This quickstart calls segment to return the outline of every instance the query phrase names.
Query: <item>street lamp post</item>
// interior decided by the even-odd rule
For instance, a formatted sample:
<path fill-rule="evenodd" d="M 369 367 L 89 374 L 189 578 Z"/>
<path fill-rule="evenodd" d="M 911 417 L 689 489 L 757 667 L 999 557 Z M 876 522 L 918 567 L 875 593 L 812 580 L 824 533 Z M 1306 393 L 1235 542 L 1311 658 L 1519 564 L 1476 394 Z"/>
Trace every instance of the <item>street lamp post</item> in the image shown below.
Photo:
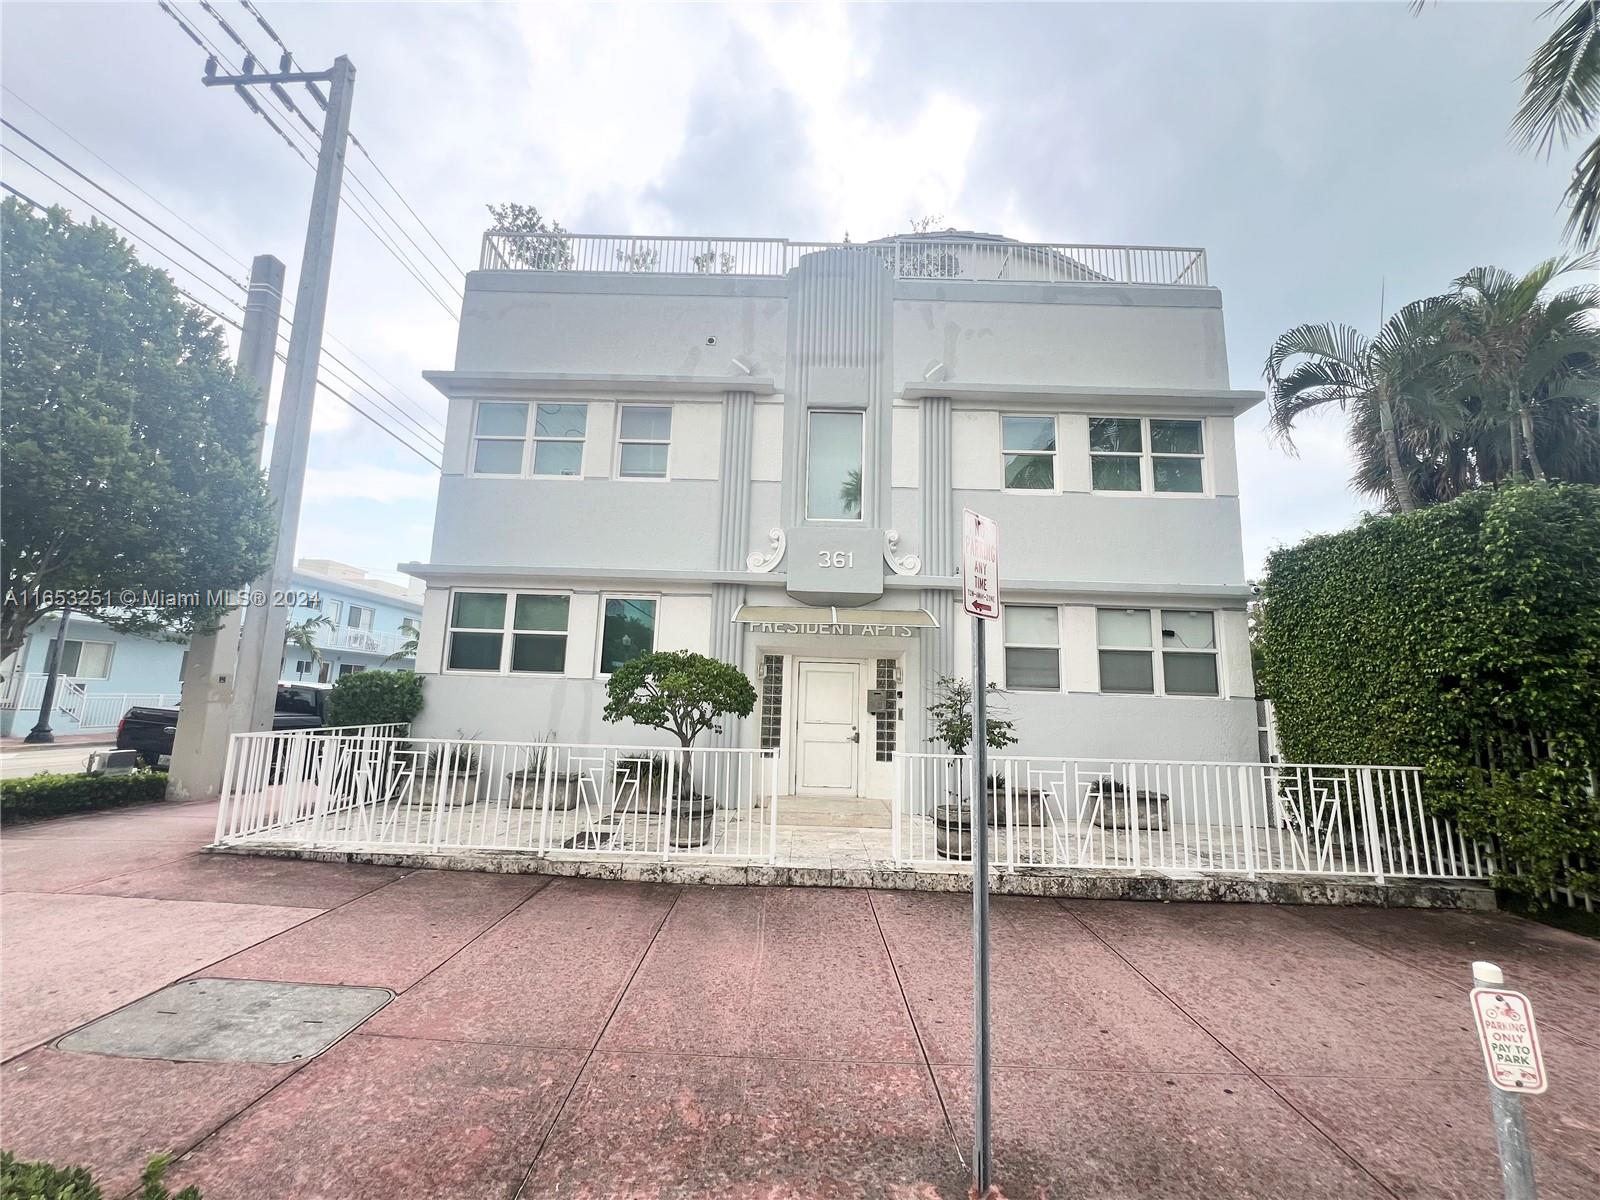
<path fill-rule="evenodd" d="M 71 611 L 70 607 L 64 607 L 61 613 L 60 623 L 54 637 L 48 657 L 45 686 L 42 694 L 38 722 L 23 740 L 27 743 L 38 744 L 54 743 L 55 738 L 49 722 L 58 685 L 61 662 Z"/>

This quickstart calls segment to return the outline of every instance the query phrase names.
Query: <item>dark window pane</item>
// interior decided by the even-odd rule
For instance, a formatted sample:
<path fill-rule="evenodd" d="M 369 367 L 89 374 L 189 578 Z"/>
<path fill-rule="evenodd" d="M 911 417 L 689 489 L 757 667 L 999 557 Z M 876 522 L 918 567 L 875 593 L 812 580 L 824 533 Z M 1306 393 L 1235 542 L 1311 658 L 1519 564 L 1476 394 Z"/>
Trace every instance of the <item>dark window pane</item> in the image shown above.
<path fill-rule="evenodd" d="M 454 596 L 453 613 L 451 623 L 452 627 L 480 629 L 501 629 L 504 624 L 506 597 L 505 593 L 487 593 L 457 592 Z"/>
<path fill-rule="evenodd" d="M 1021 454 L 1007 454 L 1005 458 L 1005 487 L 1018 490 L 1054 490 L 1053 457 L 1049 455 Z"/>
<path fill-rule="evenodd" d="M 533 467 L 533 474 L 543 476 L 578 476 L 581 472 L 582 442 L 536 442 Z"/>
<path fill-rule="evenodd" d="M 519 595 L 516 600 L 513 625 L 516 630 L 565 632 L 568 625 L 569 596 L 561 595 Z"/>
<path fill-rule="evenodd" d="M 601 650 L 600 674 L 610 674 L 619 666 L 652 650 L 656 615 L 656 603 L 652 600 L 624 599 L 608 599 L 605 603 L 605 611 Z"/>
<path fill-rule="evenodd" d="M 1214 696 L 1218 694 L 1217 661 L 1215 654 L 1193 654 L 1168 652 L 1163 655 L 1165 689 L 1168 694 L 1183 695 Z"/>
<path fill-rule="evenodd" d="M 1114 651 L 1100 651 L 1099 656 L 1102 692 L 1154 693 L 1152 655 L 1148 652 Z"/>
<path fill-rule="evenodd" d="M 448 663 L 449 669 L 496 671 L 500 669 L 502 635 L 498 633 L 457 633 L 451 633 Z"/>
<path fill-rule="evenodd" d="M 1092 487 L 1099 491 L 1141 491 L 1141 476 L 1140 459 L 1131 457 L 1113 457 L 1096 455 L 1092 457 Z"/>
<path fill-rule="evenodd" d="M 587 406 L 583 404 L 538 404 L 535 425 L 535 434 L 544 437 L 581 438 L 585 435 Z"/>
<path fill-rule="evenodd" d="M 638 406 L 628 405 L 621 408 L 620 439 L 626 440 L 667 441 L 670 437 L 672 408 L 663 406 Z"/>
<path fill-rule="evenodd" d="M 1120 452 L 1135 453 L 1142 450 L 1141 424 L 1139 418 L 1090 418 L 1090 449 L 1097 452 Z"/>
<path fill-rule="evenodd" d="M 1059 665 L 1059 652 L 1052 650 L 1042 649 L 1008 648 L 1006 652 L 1006 686 L 1011 689 L 1022 690 L 1059 690 L 1060 684 Z"/>
<path fill-rule="evenodd" d="M 524 445 L 523 441 L 489 439 L 476 442 L 473 470 L 477 473 L 515 475 L 521 473 Z"/>
<path fill-rule="evenodd" d="M 1055 420 L 1050 417 L 1002 417 L 1003 450 L 1009 452 L 1042 451 L 1054 451 L 1056 446 Z"/>
<path fill-rule="evenodd" d="M 1153 453 L 1190 454 L 1200 454 L 1203 450 L 1202 423 L 1197 420 L 1151 420 L 1151 449 Z"/>
<path fill-rule="evenodd" d="M 529 672 L 558 674 L 563 672 L 565 663 L 566 635 L 546 635 L 514 634 L 513 638 L 511 670 L 515 672 Z"/>
<path fill-rule="evenodd" d="M 1202 460 L 1197 458 L 1173 458 L 1153 457 L 1154 489 L 1159 492 L 1200 493 L 1203 489 Z"/>

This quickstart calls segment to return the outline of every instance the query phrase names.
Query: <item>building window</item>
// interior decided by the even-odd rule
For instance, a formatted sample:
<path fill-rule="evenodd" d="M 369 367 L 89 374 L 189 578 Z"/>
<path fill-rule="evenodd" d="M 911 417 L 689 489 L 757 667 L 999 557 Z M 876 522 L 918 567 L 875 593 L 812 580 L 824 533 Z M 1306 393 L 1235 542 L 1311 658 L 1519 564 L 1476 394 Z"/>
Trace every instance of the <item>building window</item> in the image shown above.
<path fill-rule="evenodd" d="M 1161 694 L 1172 696 L 1216 696 L 1220 694 L 1214 612 L 1205 611 L 1122 609 L 1097 609 L 1098 642 L 1101 692 L 1156 694 L 1158 676 Z M 1153 618 L 1159 620 L 1159 643 L 1153 635 Z M 1161 661 L 1158 675 L 1155 659 L 1159 653 Z"/>
<path fill-rule="evenodd" d="M 1057 446 L 1056 419 L 1052 416 L 1001 416 L 1004 486 L 1006 490 L 1055 491 L 1055 459 Z"/>
<path fill-rule="evenodd" d="M 1059 610 L 1052 606 L 1023 606 L 1007 604 L 1003 606 L 1003 629 L 1005 648 L 1005 676 L 1007 688 L 1015 690 L 1060 691 L 1060 651 Z"/>
<path fill-rule="evenodd" d="M 480 402 L 477 407 L 473 454 L 473 471 L 477 474 L 515 476 L 522 475 L 526 442 L 528 407 L 527 403 L 495 402 Z"/>
<path fill-rule="evenodd" d="M 581 475 L 583 449 L 586 430 L 587 405 L 542 403 L 537 405 L 535 422 L 532 472 L 534 476 L 576 477 Z"/>
<path fill-rule="evenodd" d="M 311 672 L 314 664 L 311 660 L 296 660 L 295 665 L 295 671 L 297 679 L 303 679 L 305 675 Z"/>
<path fill-rule="evenodd" d="M 863 482 L 863 413 L 855 412 L 815 411 L 808 416 L 806 516 L 810 520 L 857 521 L 862 520 Z"/>
<path fill-rule="evenodd" d="M 69 639 L 63 645 L 60 674 L 75 679 L 103 680 L 109 678 L 112 655 L 112 643 L 106 642 Z"/>
<path fill-rule="evenodd" d="M 609 597 L 604 600 L 604 614 L 601 641 L 599 672 L 602 676 L 609 675 L 623 664 L 653 651 L 656 625 L 657 600 L 623 597 Z"/>
<path fill-rule="evenodd" d="M 327 618 L 329 623 L 334 627 L 339 626 L 343 613 L 343 605 L 341 601 L 331 599 L 323 602 L 321 610 L 322 615 Z"/>
<path fill-rule="evenodd" d="M 372 607 L 353 604 L 348 605 L 346 620 L 347 627 L 360 630 L 368 630 L 372 628 L 375 611 Z"/>
<path fill-rule="evenodd" d="M 667 475 L 672 416 L 672 408 L 667 406 L 621 405 L 619 418 L 617 475 L 622 478 L 664 479 Z"/>
<path fill-rule="evenodd" d="M 777 750 L 781 744 L 784 661 L 782 655 L 762 655 L 760 673 L 761 684 L 758 747 L 763 750 Z"/>
<path fill-rule="evenodd" d="M 1124 418 L 1092 417 L 1090 423 L 1091 476 L 1093 490 L 1110 492 L 1179 493 L 1197 494 L 1204 491 L 1204 447 L 1203 420 L 1195 419 Z"/>
<path fill-rule="evenodd" d="M 560 674 L 564 671 L 570 597 L 563 594 L 525 593 L 457 592 L 453 595 L 446 662 L 449 670 L 494 672 Z"/>
<path fill-rule="evenodd" d="M 1096 418 L 1089 418 L 1092 486 L 1095 491 L 1142 491 L 1142 421 L 1137 418 Z"/>
<path fill-rule="evenodd" d="M 886 710 L 876 714 L 875 745 L 875 761 L 882 763 L 892 762 L 894 753 L 897 748 L 898 720 L 898 686 L 897 667 L 894 659 L 883 658 L 876 661 L 876 689 L 888 692 L 889 702 Z"/>
<path fill-rule="evenodd" d="M 338 669 L 338 675 L 341 679 L 346 676 L 362 672 L 366 670 L 365 666 L 354 664 L 341 664 Z"/>
<path fill-rule="evenodd" d="M 1163 682 L 1166 695 L 1217 696 L 1219 692 L 1217 649 L 1215 633 L 1215 614 L 1209 611 L 1161 610 Z"/>

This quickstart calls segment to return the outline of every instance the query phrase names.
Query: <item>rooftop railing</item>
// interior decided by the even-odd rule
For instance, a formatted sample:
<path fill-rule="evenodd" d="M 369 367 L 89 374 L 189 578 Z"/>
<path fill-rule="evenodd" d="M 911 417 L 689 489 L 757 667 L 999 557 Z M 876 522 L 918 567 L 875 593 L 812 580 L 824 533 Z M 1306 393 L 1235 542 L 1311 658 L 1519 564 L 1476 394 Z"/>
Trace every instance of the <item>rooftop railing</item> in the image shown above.
<path fill-rule="evenodd" d="M 806 255 L 824 251 L 846 251 L 877 256 L 897 278 L 1038 283 L 1097 283 L 1207 286 L 1207 258 L 1203 248 L 1015 242 L 1003 239 L 949 235 L 858 243 L 793 242 L 783 239 L 665 237 L 571 234 L 534 234 L 491 231 L 484 235 L 480 269 L 635 274 L 782 277 Z"/>

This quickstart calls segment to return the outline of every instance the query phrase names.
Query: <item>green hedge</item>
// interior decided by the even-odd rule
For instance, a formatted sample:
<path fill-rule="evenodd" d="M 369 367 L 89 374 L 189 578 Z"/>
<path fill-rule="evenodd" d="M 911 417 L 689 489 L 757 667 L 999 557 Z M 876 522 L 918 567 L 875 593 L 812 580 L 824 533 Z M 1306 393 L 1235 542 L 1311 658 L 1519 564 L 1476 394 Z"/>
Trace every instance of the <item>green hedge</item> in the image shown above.
<path fill-rule="evenodd" d="M 411 671 L 387 671 L 370 670 L 341 676 L 328 697 L 328 721 L 330 725 L 353 725 L 409 723 L 421 712 L 424 702 L 422 678 Z"/>
<path fill-rule="evenodd" d="M 1600 862 L 1600 804 L 1592 785 L 1600 760 L 1600 488 L 1582 484 L 1526 485 L 1475 492 L 1406 516 L 1373 517 L 1351 531 L 1314 538 L 1270 554 L 1259 622 L 1263 690 L 1275 703 L 1283 755 L 1288 761 L 1423 765 L 1430 803 L 1472 837 L 1496 837 L 1505 859 L 1519 863 L 1527 874 L 1499 882 L 1527 894 L 1541 892 L 1564 874 L 1563 855 Z M 1597 881 L 1591 870 L 1570 876 L 1571 885 L 1592 890 Z"/>
<path fill-rule="evenodd" d="M 54 816 L 161 800 L 166 793 L 167 775 L 165 771 L 141 769 L 129 775 L 103 776 L 44 774 L 0 781 L 0 823 Z"/>

